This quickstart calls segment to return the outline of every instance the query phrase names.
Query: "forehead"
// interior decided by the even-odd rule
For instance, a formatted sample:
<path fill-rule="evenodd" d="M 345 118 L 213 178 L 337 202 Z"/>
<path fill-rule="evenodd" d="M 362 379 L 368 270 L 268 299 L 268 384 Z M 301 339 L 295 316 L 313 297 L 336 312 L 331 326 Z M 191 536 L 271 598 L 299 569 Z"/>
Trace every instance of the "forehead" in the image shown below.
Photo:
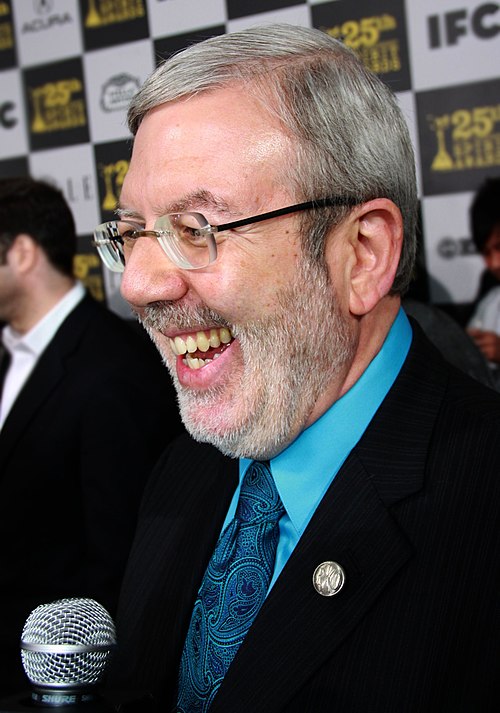
<path fill-rule="evenodd" d="M 147 114 L 140 126 L 135 139 L 131 162 L 122 190 L 122 203 L 142 201 L 148 207 L 154 206 L 159 199 L 159 194 L 168 195 L 170 201 L 181 200 L 183 196 L 206 190 L 231 202 L 231 197 L 239 196 L 243 200 L 266 202 L 265 193 L 278 190 L 282 170 L 289 160 L 292 142 L 276 118 L 272 117 L 258 101 L 239 89 L 224 89 L 161 105 Z"/>

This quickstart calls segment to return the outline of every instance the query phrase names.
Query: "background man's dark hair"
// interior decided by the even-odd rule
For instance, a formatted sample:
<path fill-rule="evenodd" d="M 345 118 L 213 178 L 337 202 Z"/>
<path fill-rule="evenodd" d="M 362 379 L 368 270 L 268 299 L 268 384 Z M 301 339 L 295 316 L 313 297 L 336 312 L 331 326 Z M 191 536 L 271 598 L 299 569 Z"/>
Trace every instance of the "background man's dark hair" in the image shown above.
<path fill-rule="evenodd" d="M 52 266 L 67 276 L 73 276 L 73 260 L 76 252 L 77 242 L 74 219 L 71 211 L 61 191 L 48 183 L 27 177 L 0 178 L 0 256 L 3 257 L 19 234 L 27 234 L 42 248 Z"/>
<path fill-rule="evenodd" d="M 470 211 L 470 223 L 472 238 L 477 248 L 478 252 L 482 253 L 485 245 L 496 227 L 500 227 L 500 177 L 490 178 L 485 180 L 478 190 L 473 200 Z"/>

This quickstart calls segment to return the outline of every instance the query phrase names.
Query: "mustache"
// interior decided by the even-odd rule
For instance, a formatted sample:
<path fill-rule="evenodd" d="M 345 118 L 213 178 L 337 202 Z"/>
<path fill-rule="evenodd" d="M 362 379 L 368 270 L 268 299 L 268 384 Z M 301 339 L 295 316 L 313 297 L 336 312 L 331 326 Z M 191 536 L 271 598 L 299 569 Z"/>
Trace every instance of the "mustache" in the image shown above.
<path fill-rule="evenodd" d="M 212 309 L 203 305 L 192 306 L 180 304 L 176 302 L 162 301 L 158 301 L 145 307 L 137 317 L 139 321 L 146 330 L 155 330 L 161 332 L 173 327 L 182 330 L 189 330 L 194 326 L 199 327 L 200 324 L 214 324 L 232 329 L 232 325 L 219 313 Z"/>

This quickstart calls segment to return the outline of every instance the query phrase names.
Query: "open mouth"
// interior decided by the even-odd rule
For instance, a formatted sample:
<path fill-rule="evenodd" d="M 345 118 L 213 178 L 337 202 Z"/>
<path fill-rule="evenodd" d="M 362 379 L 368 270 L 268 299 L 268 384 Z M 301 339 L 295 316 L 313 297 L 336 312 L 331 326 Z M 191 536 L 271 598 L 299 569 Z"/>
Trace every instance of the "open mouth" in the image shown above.
<path fill-rule="evenodd" d="M 223 327 L 221 328 L 213 328 L 208 331 L 199 331 L 182 337 L 178 336 L 169 340 L 172 351 L 176 356 L 186 355 L 182 362 L 192 369 L 198 369 L 218 358 L 228 347 L 234 338 L 231 332 L 228 328 Z"/>

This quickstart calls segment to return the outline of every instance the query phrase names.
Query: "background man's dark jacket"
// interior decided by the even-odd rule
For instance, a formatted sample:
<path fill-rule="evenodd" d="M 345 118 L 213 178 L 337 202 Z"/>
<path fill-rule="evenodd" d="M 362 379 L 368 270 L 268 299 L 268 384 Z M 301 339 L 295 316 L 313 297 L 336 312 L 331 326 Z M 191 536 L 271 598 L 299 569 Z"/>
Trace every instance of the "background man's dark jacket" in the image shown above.
<path fill-rule="evenodd" d="M 171 380 L 155 348 L 142 333 L 86 296 L 65 320 L 39 360 L 11 410 L 0 433 L 0 693 L 5 694 L 28 686 L 21 665 L 19 642 L 24 621 L 34 607 L 64 596 L 92 596 L 114 613 L 120 583 L 135 528 L 137 511 L 144 484 L 166 441 L 181 428 Z"/>

